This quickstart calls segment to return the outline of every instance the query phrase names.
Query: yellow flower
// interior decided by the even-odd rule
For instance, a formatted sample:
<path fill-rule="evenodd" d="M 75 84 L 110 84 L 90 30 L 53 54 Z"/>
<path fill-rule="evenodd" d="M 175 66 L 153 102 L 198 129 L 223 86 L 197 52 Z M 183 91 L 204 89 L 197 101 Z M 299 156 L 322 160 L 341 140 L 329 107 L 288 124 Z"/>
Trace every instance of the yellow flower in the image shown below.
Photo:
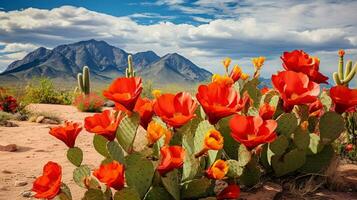
<path fill-rule="evenodd" d="M 204 139 L 204 144 L 205 148 L 212 150 L 219 150 L 223 148 L 223 145 L 224 141 L 223 137 L 220 132 L 215 129 L 212 129 L 207 132 Z"/>
<path fill-rule="evenodd" d="M 161 96 L 161 90 L 155 89 L 156 90 L 152 90 L 152 95 L 156 98 L 157 98 Z"/>
<path fill-rule="evenodd" d="M 211 167 L 206 171 L 208 178 L 219 180 L 223 179 L 226 175 L 228 173 L 229 167 L 227 163 L 223 160 L 219 159 L 220 160 L 215 161 Z"/>
<path fill-rule="evenodd" d="M 228 68 L 231 62 L 231 58 L 228 57 L 223 60 L 223 64 L 227 71 L 228 69 Z"/>
<path fill-rule="evenodd" d="M 240 78 L 243 80 L 247 80 L 249 78 L 249 74 L 243 73 L 242 73 Z"/>
<path fill-rule="evenodd" d="M 254 67 L 258 70 L 262 67 L 265 61 L 265 57 L 255 57 L 257 58 L 253 58 L 252 60 Z"/>
<path fill-rule="evenodd" d="M 149 146 L 155 144 L 153 143 L 157 142 L 164 134 L 166 137 L 167 140 L 169 136 L 171 140 L 171 134 L 170 130 L 169 130 L 164 127 L 159 123 L 155 121 L 151 121 L 148 126 L 147 131 L 147 135 L 146 135 L 148 142 L 148 144 Z"/>
<path fill-rule="evenodd" d="M 225 75 L 222 76 L 218 74 L 214 74 L 212 77 L 212 82 L 215 82 L 220 84 L 231 85 L 234 83 L 233 79 Z"/>

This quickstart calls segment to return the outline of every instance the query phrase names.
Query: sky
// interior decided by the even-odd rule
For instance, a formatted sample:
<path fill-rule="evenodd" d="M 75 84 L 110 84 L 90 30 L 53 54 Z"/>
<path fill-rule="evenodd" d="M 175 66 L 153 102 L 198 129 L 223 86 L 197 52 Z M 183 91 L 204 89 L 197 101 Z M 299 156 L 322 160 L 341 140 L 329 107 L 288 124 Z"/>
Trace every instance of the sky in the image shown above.
<path fill-rule="evenodd" d="M 241 66 L 244 71 L 252 73 L 253 69 L 251 62 L 252 57 L 265 56 L 267 59 L 261 75 L 268 78 L 278 70 L 282 70 L 280 55 L 285 51 L 291 51 L 295 49 L 302 49 L 311 55 L 319 57 L 321 61 L 320 70 L 329 77 L 337 68 L 338 59 L 337 52 L 341 47 L 347 51 L 346 58 L 357 61 L 357 1 L 347 0 L 317 0 L 313 1 L 297 0 L 268 0 L 264 1 L 250 0 L 158 0 L 146 1 L 124 0 L 50 0 L 0 0 L 0 71 L 4 70 L 14 60 L 22 59 L 26 54 L 41 46 L 48 48 L 52 48 L 58 45 L 92 39 L 103 40 L 112 45 L 133 53 L 143 51 L 152 50 L 161 56 L 170 53 L 176 52 L 188 58 L 197 65 L 215 73 L 223 73 L 222 60 L 226 57 L 231 57 L 234 64 Z"/>

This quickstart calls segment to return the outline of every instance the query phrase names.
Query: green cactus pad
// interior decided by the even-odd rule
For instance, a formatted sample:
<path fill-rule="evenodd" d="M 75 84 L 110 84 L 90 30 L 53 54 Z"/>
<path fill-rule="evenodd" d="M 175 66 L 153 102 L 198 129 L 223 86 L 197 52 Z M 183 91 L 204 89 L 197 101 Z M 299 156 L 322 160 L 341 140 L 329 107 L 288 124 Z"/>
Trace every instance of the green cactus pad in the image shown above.
<path fill-rule="evenodd" d="M 298 120 L 294 113 L 286 113 L 281 115 L 277 118 L 277 120 L 278 126 L 276 130 L 276 132 L 280 135 L 286 135 L 289 139 L 291 135 L 297 127 L 298 125 Z"/>
<path fill-rule="evenodd" d="M 233 160 L 231 159 L 226 161 L 227 162 L 229 167 L 229 172 L 228 170 L 227 176 L 230 178 L 237 178 L 241 176 L 243 172 L 243 167 L 238 164 L 240 163 L 236 160 Z"/>
<path fill-rule="evenodd" d="M 221 119 L 218 123 L 219 129 L 218 129 L 223 137 L 224 137 L 224 146 L 223 148 L 225 152 L 229 157 L 231 159 L 238 159 L 238 155 L 237 152 L 239 147 L 239 143 L 233 139 L 231 135 L 231 131 L 229 125 L 229 121 L 231 118 L 232 117 L 228 117 Z"/>
<path fill-rule="evenodd" d="M 105 200 L 105 197 L 103 193 L 100 189 L 90 189 L 86 191 L 84 197 L 83 196 L 82 200 Z"/>
<path fill-rule="evenodd" d="M 180 183 L 179 177 L 178 170 L 174 170 L 170 172 L 168 172 L 164 177 L 163 175 L 161 179 L 163 185 L 169 193 L 173 196 L 175 200 L 180 200 L 180 187 L 179 183 Z"/>
<path fill-rule="evenodd" d="M 200 122 L 196 130 L 194 138 L 194 152 L 196 153 L 200 151 L 203 147 L 205 134 L 210 130 L 214 129 L 216 128 L 212 125 L 206 120 L 201 122 Z M 208 153 L 209 165 L 213 164 L 217 157 L 218 153 L 218 151 L 214 150 L 209 150 Z"/>
<path fill-rule="evenodd" d="M 93 145 L 96 151 L 100 154 L 105 157 L 109 157 L 110 156 L 107 149 L 107 144 L 109 141 L 104 137 L 100 135 L 94 135 L 93 140 Z"/>
<path fill-rule="evenodd" d="M 69 188 L 66 184 L 62 183 L 61 184 L 60 189 L 60 193 L 54 198 L 52 199 L 55 200 L 72 200 L 72 196 L 71 192 Z"/>
<path fill-rule="evenodd" d="M 260 179 L 261 173 L 260 169 L 258 168 L 257 164 L 253 158 L 250 162 L 244 167 L 242 175 L 240 177 L 240 182 L 244 185 L 249 187 L 254 185 L 258 183 Z"/>
<path fill-rule="evenodd" d="M 144 200 L 167 200 L 172 199 L 172 197 L 165 188 L 158 186 L 153 186 L 155 187 L 151 187 L 149 191 L 145 197 Z"/>
<path fill-rule="evenodd" d="M 321 116 L 319 125 L 320 135 L 321 139 L 324 144 L 332 142 L 340 136 L 340 135 L 345 129 L 344 118 L 343 120 L 342 116 L 334 112 L 327 112 L 322 116 Z"/>
<path fill-rule="evenodd" d="M 323 105 L 325 111 L 329 111 L 332 105 L 332 100 L 328 93 L 328 91 L 322 91 L 321 95 L 320 96 L 320 100 Z"/>
<path fill-rule="evenodd" d="M 293 141 L 297 148 L 304 151 L 308 149 L 309 148 L 310 140 L 310 136 L 308 132 L 306 131 L 304 131 L 299 128 L 298 127 L 294 133 Z"/>
<path fill-rule="evenodd" d="M 288 174 L 297 170 L 305 164 L 306 159 L 305 152 L 301 150 L 297 149 L 292 150 L 286 154 L 281 156 L 277 155 L 272 156 L 271 160 L 272 166 L 277 177 L 278 176 L 279 177 Z"/>
<path fill-rule="evenodd" d="M 310 113 L 309 112 L 309 107 L 306 105 L 295 105 L 293 109 L 293 111 L 298 117 L 299 125 L 302 122 L 307 121 Z"/>
<path fill-rule="evenodd" d="M 255 79 L 250 80 L 245 84 L 244 85 L 242 89 L 241 94 L 242 95 L 247 91 L 250 97 L 253 101 L 253 106 L 257 108 L 259 107 L 260 102 L 262 95 L 260 91 L 257 86 L 258 86 L 260 82 L 257 78 L 253 78 Z"/>
<path fill-rule="evenodd" d="M 269 148 L 274 154 L 275 155 L 283 155 L 288 147 L 289 145 L 289 141 L 285 135 L 280 135 L 276 140 L 269 144 Z"/>
<path fill-rule="evenodd" d="M 137 132 L 138 127 L 140 122 L 140 117 L 138 113 L 134 113 L 130 116 L 125 116 L 118 127 L 116 135 L 118 141 L 122 148 L 128 153 L 132 153 L 133 151 L 133 145 Z"/>
<path fill-rule="evenodd" d="M 252 157 L 251 152 L 242 144 L 241 144 L 238 149 L 238 165 L 242 167 L 245 166 L 251 161 Z"/>
<path fill-rule="evenodd" d="M 114 200 L 139 200 L 141 199 L 140 196 L 136 190 L 132 188 L 124 188 L 116 192 L 114 196 Z"/>
<path fill-rule="evenodd" d="M 86 188 L 85 184 L 84 182 L 86 178 L 91 176 L 91 171 L 89 167 L 85 165 L 83 165 L 81 166 L 76 168 L 73 172 L 73 179 L 76 184 L 81 187 Z"/>
<path fill-rule="evenodd" d="M 113 141 L 107 143 L 107 147 L 109 154 L 112 159 L 117 161 L 123 164 L 125 164 L 124 153 L 122 149 L 117 142 Z"/>
<path fill-rule="evenodd" d="M 210 180 L 206 178 L 201 178 L 203 179 L 194 179 L 190 181 L 183 183 L 181 191 L 181 198 L 184 199 L 197 199 L 208 196 L 213 193 L 213 191 L 214 183 Z"/>
<path fill-rule="evenodd" d="M 313 133 L 309 134 L 310 139 L 309 146 L 309 151 L 306 153 L 311 154 L 317 154 L 320 150 L 321 152 L 321 150 L 323 146 L 320 142 L 320 137 L 317 135 Z"/>
<path fill-rule="evenodd" d="M 334 154 L 334 150 L 332 146 L 330 145 L 326 145 L 321 152 L 318 153 L 318 154 L 307 156 L 306 161 L 306 162 L 299 170 L 300 172 L 309 173 L 318 173 L 328 166 L 332 159 Z"/>
<path fill-rule="evenodd" d="M 83 160 L 83 153 L 81 149 L 77 147 L 73 147 L 75 148 L 69 148 L 67 151 L 67 158 L 71 163 L 77 167 L 79 167 L 81 164 Z"/>
<path fill-rule="evenodd" d="M 132 153 L 134 154 L 130 154 L 125 158 L 126 164 L 126 169 L 125 173 L 126 181 L 129 187 L 132 187 L 136 189 L 142 199 L 150 187 L 151 185 L 155 170 L 152 162 L 147 159 L 146 156 L 139 153 Z"/>

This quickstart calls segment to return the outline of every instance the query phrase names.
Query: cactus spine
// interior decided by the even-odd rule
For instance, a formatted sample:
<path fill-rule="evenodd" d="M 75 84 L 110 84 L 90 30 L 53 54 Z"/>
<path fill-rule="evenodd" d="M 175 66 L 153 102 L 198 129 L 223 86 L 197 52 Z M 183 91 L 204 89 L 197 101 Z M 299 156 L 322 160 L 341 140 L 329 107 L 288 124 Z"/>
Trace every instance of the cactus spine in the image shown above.
<path fill-rule="evenodd" d="M 353 64 L 351 60 L 347 61 L 346 65 L 345 66 L 345 72 L 343 68 L 344 62 L 344 54 L 345 54 L 343 50 L 340 50 L 339 53 L 339 59 L 338 72 L 334 72 L 333 74 L 333 78 L 336 84 L 337 85 L 341 85 L 348 86 L 349 82 L 352 80 L 356 73 L 357 69 L 357 62 L 353 67 Z"/>
<path fill-rule="evenodd" d="M 78 83 L 78 87 L 81 91 L 83 93 L 87 95 L 90 93 L 90 75 L 89 68 L 86 66 L 83 67 L 83 71 L 82 73 L 78 73 L 77 77 Z"/>
<path fill-rule="evenodd" d="M 134 70 L 133 62 L 132 57 L 132 55 L 129 55 L 128 58 L 128 67 L 126 69 L 126 77 L 130 78 L 131 77 L 135 77 L 136 73 Z"/>

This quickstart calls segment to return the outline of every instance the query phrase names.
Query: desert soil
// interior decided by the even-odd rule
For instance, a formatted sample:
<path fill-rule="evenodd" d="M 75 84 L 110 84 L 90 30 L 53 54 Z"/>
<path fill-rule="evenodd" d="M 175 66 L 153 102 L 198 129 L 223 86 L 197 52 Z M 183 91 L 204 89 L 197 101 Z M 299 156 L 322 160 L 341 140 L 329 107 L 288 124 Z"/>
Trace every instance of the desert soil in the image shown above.
<path fill-rule="evenodd" d="M 52 125 L 27 122 L 16 122 L 20 127 L 0 127 L 0 145 L 16 144 L 19 148 L 17 152 L 4 152 L 0 151 L 0 200 L 18 200 L 29 199 L 22 196 L 22 193 L 31 189 L 32 183 L 36 177 L 42 174 L 42 168 L 48 161 L 52 161 L 60 163 L 63 169 L 63 182 L 67 184 L 71 189 L 74 200 L 79 200 L 82 196 L 84 190 L 75 184 L 72 179 L 72 173 L 74 169 L 73 165 L 67 161 L 66 154 L 67 147 L 60 141 L 48 134 L 49 129 Z M 29 107 L 32 111 L 55 113 L 64 120 L 74 121 L 83 123 L 83 119 L 87 116 L 94 115 L 91 113 L 85 113 L 79 112 L 72 106 L 38 104 L 34 104 Z M 88 165 L 93 169 L 99 165 L 103 158 L 96 152 L 92 146 L 93 134 L 87 132 L 83 130 L 77 139 L 76 143 L 84 152 L 84 159 L 83 163 Z M 272 199 L 279 190 L 279 187 L 273 187 L 266 185 L 260 190 L 252 194 L 242 193 L 242 199 L 263 199 Z M 321 199 L 339 199 L 343 200 L 352 199 L 357 199 L 357 193 L 321 192 Z M 139 146 L 145 142 L 144 134 L 142 130 L 136 142 Z M 357 171 L 357 167 L 354 166 L 355 174 Z"/>

